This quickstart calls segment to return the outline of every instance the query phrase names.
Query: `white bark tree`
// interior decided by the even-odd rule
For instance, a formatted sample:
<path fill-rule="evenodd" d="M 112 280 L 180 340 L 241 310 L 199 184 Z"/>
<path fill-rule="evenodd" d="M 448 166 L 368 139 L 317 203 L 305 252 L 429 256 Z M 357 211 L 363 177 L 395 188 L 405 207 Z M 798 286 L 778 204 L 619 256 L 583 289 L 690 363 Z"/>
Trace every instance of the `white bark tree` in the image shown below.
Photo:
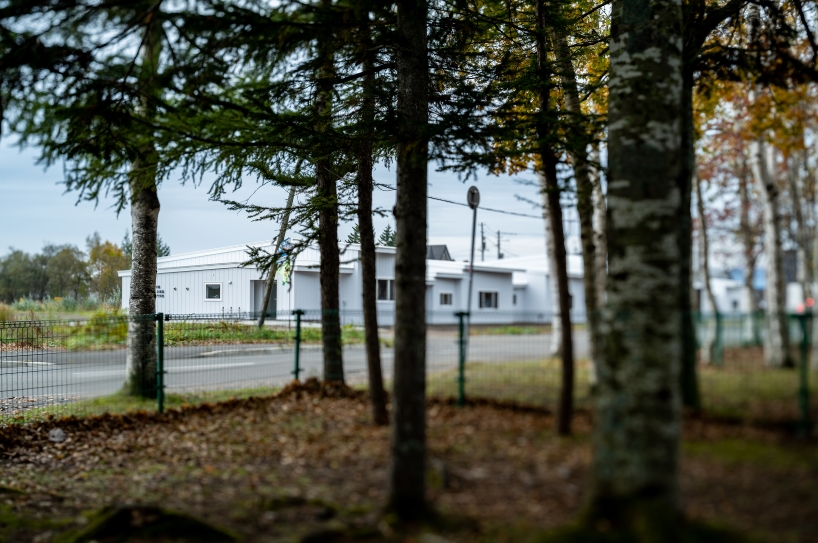
<path fill-rule="evenodd" d="M 749 313 L 749 317 L 745 321 L 745 336 L 751 344 L 758 345 L 761 341 L 758 318 L 759 306 L 754 287 L 754 275 L 758 257 L 757 242 L 757 226 L 751 219 L 751 210 L 752 204 L 750 196 L 750 186 L 752 179 L 743 151 L 741 161 L 738 167 L 739 183 L 739 203 L 740 207 L 739 218 L 739 236 L 741 240 L 745 265 L 744 284 L 742 290 L 742 303 Z"/>
<path fill-rule="evenodd" d="M 600 171 L 594 164 L 598 164 L 600 159 L 598 147 L 594 146 L 590 156 L 592 164 L 590 169 L 593 186 L 593 198 L 594 212 L 593 219 L 596 250 L 595 255 L 596 260 L 595 271 L 595 285 L 597 292 L 598 311 L 602 311 L 606 302 L 607 264 L 607 253 L 606 220 L 607 207 Z"/>
<path fill-rule="evenodd" d="M 701 351 L 701 358 L 703 363 L 708 364 L 715 361 L 718 336 L 718 330 L 719 308 L 712 287 L 709 260 L 709 247 L 706 216 L 701 184 L 701 178 L 695 172 L 693 182 L 696 193 L 697 207 L 699 222 L 699 237 L 700 265 L 704 287 L 710 308 L 710 314 L 705 316 L 707 325 L 704 345 Z"/>
<path fill-rule="evenodd" d="M 556 272 L 558 264 L 557 264 L 553 233 L 550 220 L 547 193 L 548 188 L 544 174 L 538 170 L 536 174 L 541 193 L 544 225 L 544 234 L 548 267 L 548 278 L 551 303 L 551 336 L 549 352 L 550 356 L 556 358 L 562 356 L 562 337 L 561 314 L 559 304 L 559 292 Z"/>
<path fill-rule="evenodd" d="M 813 259 L 814 229 L 810 220 L 815 205 L 814 192 L 809 186 L 810 178 L 806 162 L 806 153 L 802 153 L 802 157 L 794 156 L 790 157 L 787 172 L 787 178 L 789 191 L 795 223 L 795 233 L 794 238 L 797 244 L 797 280 L 801 286 L 804 300 L 813 298 L 812 286 L 813 280 Z M 802 161 L 804 167 L 802 171 Z"/>
<path fill-rule="evenodd" d="M 780 189 L 771 171 L 773 160 L 773 149 L 768 145 L 763 136 L 759 136 L 752 141 L 750 147 L 753 174 L 757 184 L 761 187 L 764 205 L 764 231 L 766 262 L 766 285 L 765 290 L 766 312 L 766 328 L 764 336 L 764 358 L 767 365 L 775 367 L 791 366 L 790 345 L 785 303 L 786 297 L 783 263 L 783 255 L 781 233 Z"/>

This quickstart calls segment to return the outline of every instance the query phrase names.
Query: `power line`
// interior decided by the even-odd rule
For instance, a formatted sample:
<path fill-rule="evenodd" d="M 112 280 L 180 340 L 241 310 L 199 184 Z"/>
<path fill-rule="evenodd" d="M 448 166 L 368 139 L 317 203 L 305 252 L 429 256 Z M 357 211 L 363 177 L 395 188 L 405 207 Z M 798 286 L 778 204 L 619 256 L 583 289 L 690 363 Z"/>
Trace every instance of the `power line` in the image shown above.
<path fill-rule="evenodd" d="M 542 220 L 544 216 L 538 215 L 534 215 L 489 208 L 483 207 L 479 207 L 480 210 L 504 214 L 529 218 L 534 218 Z M 428 199 L 430 199 L 461 206 L 468 207 L 468 204 L 426 195 Z M 378 185 L 394 191 L 396 188 L 390 185 L 384 184 L 380 184 Z"/>

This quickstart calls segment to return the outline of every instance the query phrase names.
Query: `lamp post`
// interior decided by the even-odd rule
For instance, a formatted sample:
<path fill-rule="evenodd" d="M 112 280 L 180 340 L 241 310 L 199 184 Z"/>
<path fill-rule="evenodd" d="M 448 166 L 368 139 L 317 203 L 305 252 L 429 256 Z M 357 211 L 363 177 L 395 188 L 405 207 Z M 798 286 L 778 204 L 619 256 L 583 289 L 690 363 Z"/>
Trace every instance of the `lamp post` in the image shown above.
<path fill-rule="evenodd" d="M 466 316 L 467 319 L 465 340 L 466 346 L 468 341 L 468 336 L 470 331 L 471 311 L 473 288 L 473 268 L 475 253 L 476 219 L 477 215 L 477 211 L 480 201 L 480 193 L 476 186 L 471 186 L 467 193 L 467 202 L 469 206 L 473 211 L 472 237 L 471 242 L 470 262 L 469 271 L 469 281 Z"/>

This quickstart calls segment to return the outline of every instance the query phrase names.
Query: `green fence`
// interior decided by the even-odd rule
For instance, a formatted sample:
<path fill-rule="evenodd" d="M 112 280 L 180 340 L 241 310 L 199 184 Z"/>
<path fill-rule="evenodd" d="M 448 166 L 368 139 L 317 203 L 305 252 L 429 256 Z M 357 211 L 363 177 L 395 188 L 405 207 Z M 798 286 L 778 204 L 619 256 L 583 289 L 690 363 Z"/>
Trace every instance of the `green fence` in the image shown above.
<path fill-rule="evenodd" d="M 0 424 L 52 415 L 80 415 L 137 409 L 163 409 L 184 404 L 274 393 L 294 379 L 322 378 L 327 371 L 340 371 L 348 385 L 364 388 L 368 380 L 361 312 L 296 311 L 271 313 L 264 328 L 256 327 L 257 314 L 135 316 L 101 315 L 87 320 L 0 322 Z M 450 398 L 462 404 L 470 400 L 491 400 L 551 410 L 557 409 L 563 372 L 560 359 L 552 355 L 554 346 L 549 314 L 482 311 L 473 313 L 471 323 L 465 313 L 441 312 L 427 314 L 427 392 L 430 397 Z M 786 318 L 790 339 L 789 368 L 770 365 L 763 354 L 767 323 L 762 315 L 695 315 L 698 352 L 697 377 L 704 413 L 746 420 L 794 424 L 807 431 L 818 414 L 817 395 L 810 390 L 818 381 L 818 374 L 811 364 L 815 323 L 811 316 L 791 315 Z M 581 314 L 572 330 L 575 355 L 574 402 L 579 409 L 591 407 L 593 369 L 589 359 L 588 337 Z M 138 361 L 127 360 L 128 327 L 149 326 L 156 344 L 155 360 L 141 361 L 151 366 L 141 373 L 143 382 L 137 394 L 124 394 L 125 384 Z M 383 313 L 378 316 L 383 372 L 389 388 L 393 369 L 393 315 Z M 324 357 L 324 339 L 331 333 L 340 333 L 329 343 L 340 348 L 335 355 Z"/>

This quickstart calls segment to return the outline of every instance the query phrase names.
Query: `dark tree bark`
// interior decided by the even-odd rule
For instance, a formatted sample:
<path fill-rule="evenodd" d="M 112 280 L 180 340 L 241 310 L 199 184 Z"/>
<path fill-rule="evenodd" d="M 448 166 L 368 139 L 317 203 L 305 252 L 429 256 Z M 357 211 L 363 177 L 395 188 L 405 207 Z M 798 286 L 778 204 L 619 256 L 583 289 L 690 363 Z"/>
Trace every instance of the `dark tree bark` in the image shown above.
<path fill-rule="evenodd" d="M 695 159 L 693 113 L 693 92 L 694 84 L 692 64 L 693 60 L 687 57 L 691 53 L 687 51 L 683 73 L 681 134 L 681 162 L 677 184 L 681 200 L 680 205 L 681 212 L 678 229 L 680 289 L 678 303 L 682 318 L 681 355 L 681 368 L 680 377 L 683 405 L 695 411 L 699 410 L 701 406 L 696 365 L 696 341 L 693 317 L 692 296 L 692 223 L 691 212 L 692 178 L 695 167 Z"/>
<path fill-rule="evenodd" d="M 558 158 L 554 152 L 550 142 L 551 130 L 549 119 L 550 107 L 549 98 L 551 86 L 550 81 L 551 74 L 548 65 L 546 41 L 545 8 L 543 0 L 537 0 L 537 63 L 539 82 L 539 117 L 537 129 L 539 141 L 539 151 L 546 187 L 546 195 L 548 203 L 548 217 L 551 227 L 556 265 L 557 269 L 552 271 L 557 280 L 559 300 L 562 341 L 562 378 L 557 425 L 559 435 L 569 435 L 571 431 L 571 423 L 573 408 L 574 362 L 570 313 L 571 299 L 567 271 L 567 257 L 565 247 L 562 211 L 560 203 L 560 190 L 557 169 Z"/>
<path fill-rule="evenodd" d="M 155 313 L 157 263 L 156 249 L 160 204 L 158 197 L 156 179 L 158 158 L 153 141 L 147 137 L 146 142 L 140 146 L 140 157 L 131 164 L 129 187 L 133 238 L 129 314 L 128 342 L 126 358 L 126 378 L 125 391 L 130 395 L 146 397 L 156 397 L 156 379 L 157 345 L 154 318 L 144 317 Z M 140 90 L 144 98 L 138 114 L 150 117 L 150 99 L 156 92 L 156 78 L 159 68 L 159 60 L 162 44 L 162 26 L 155 18 L 147 24 L 140 54 Z"/>
<path fill-rule="evenodd" d="M 375 86 L 374 63 L 370 33 L 368 10 L 362 14 L 362 71 L 370 73 L 364 77 L 363 84 L 360 120 L 365 132 L 358 145 L 357 152 L 358 208 L 357 213 L 360 236 L 362 283 L 362 297 L 370 399 L 372 411 L 373 421 L 376 425 L 386 425 L 389 421 L 386 405 L 386 397 L 383 381 L 378 331 L 377 308 L 376 256 L 374 230 L 372 218 L 373 174 L 373 137 L 372 128 L 375 118 Z"/>
<path fill-rule="evenodd" d="M 593 387 L 596 379 L 596 367 L 600 354 L 600 326 L 599 299 L 597 288 L 597 264 L 595 234 L 593 222 L 594 214 L 594 184 L 591 179 L 586 149 L 589 139 L 587 124 L 582 121 L 582 113 L 576 75 L 568 43 L 564 34 L 558 30 L 551 33 L 566 109 L 573 117 L 569 126 L 569 152 L 572 160 L 577 193 L 577 210 L 579 218 L 583 263 L 583 284 L 585 293 L 586 319 L 590 344 L 591 364 L 590 380 Z"/>
<path fill-rule="evenodd" d="M 607 298 L 605 349 L 595 399 L 594 452 L 590 518 L 597 525 L 602 518 L 613 528 L 650 535 L 650 540 L 678 541 L 678 529 L 683 520 L 679 496 L 678 471 L 681 428 L 680 371 L 682 316 L 678 303 L 682 294 L 678 221 L 691 211 L 683 206 L 678 183 L 682 173 L 683 148 L 679 130 L 683 120 L 682 27 L 681 3 L 677 0 L 613 0 L 610 47 L 608 229 L 609 276 Z"/>
<path fill-rule="evenodd" d="M 388 508 L 403 520 L 416 519 L 426 514 L 425 481 L 426 424 L 425 415 L 425 372 L 426 326 L 425 320 L 428 132 L 428 98 L 429 74 L 426 30 L 428 11 L 426 0 L 406 0 L 397 2 L 397 75 L 398 79 L 397 132 L 397 191 L 395 213 L 397 223 L 395 281 L 396 296 L 393 413 Z"/>
<path fill-rule="evenodd" d="M 338 243 L 338 220 L 337 177 L 332 168 L 332 146 L 323 138 L 319 143 L 316 150 L 317 158 L 315 162 L 316 184 L 316 195 L 319 208 L 319 231 L 318 242 L 320 253 L 320 280 L 322 319 L 323 377 L 325 382 L 344 382 L 339 304 L 339 279 L 340 251 Z M 315 106 L 316 116 L 316 129 L 320 137 L 329 131 L 332 113 L 332 85 L 331 81 L 335 74 L 332 45 L 327 35 L 320 35 L 318 41 L 317 51 L 319 62 L 317 74 Z M 330 4 L 330 0 L 323 0 L 322 5 L 326 9 Z"/>

